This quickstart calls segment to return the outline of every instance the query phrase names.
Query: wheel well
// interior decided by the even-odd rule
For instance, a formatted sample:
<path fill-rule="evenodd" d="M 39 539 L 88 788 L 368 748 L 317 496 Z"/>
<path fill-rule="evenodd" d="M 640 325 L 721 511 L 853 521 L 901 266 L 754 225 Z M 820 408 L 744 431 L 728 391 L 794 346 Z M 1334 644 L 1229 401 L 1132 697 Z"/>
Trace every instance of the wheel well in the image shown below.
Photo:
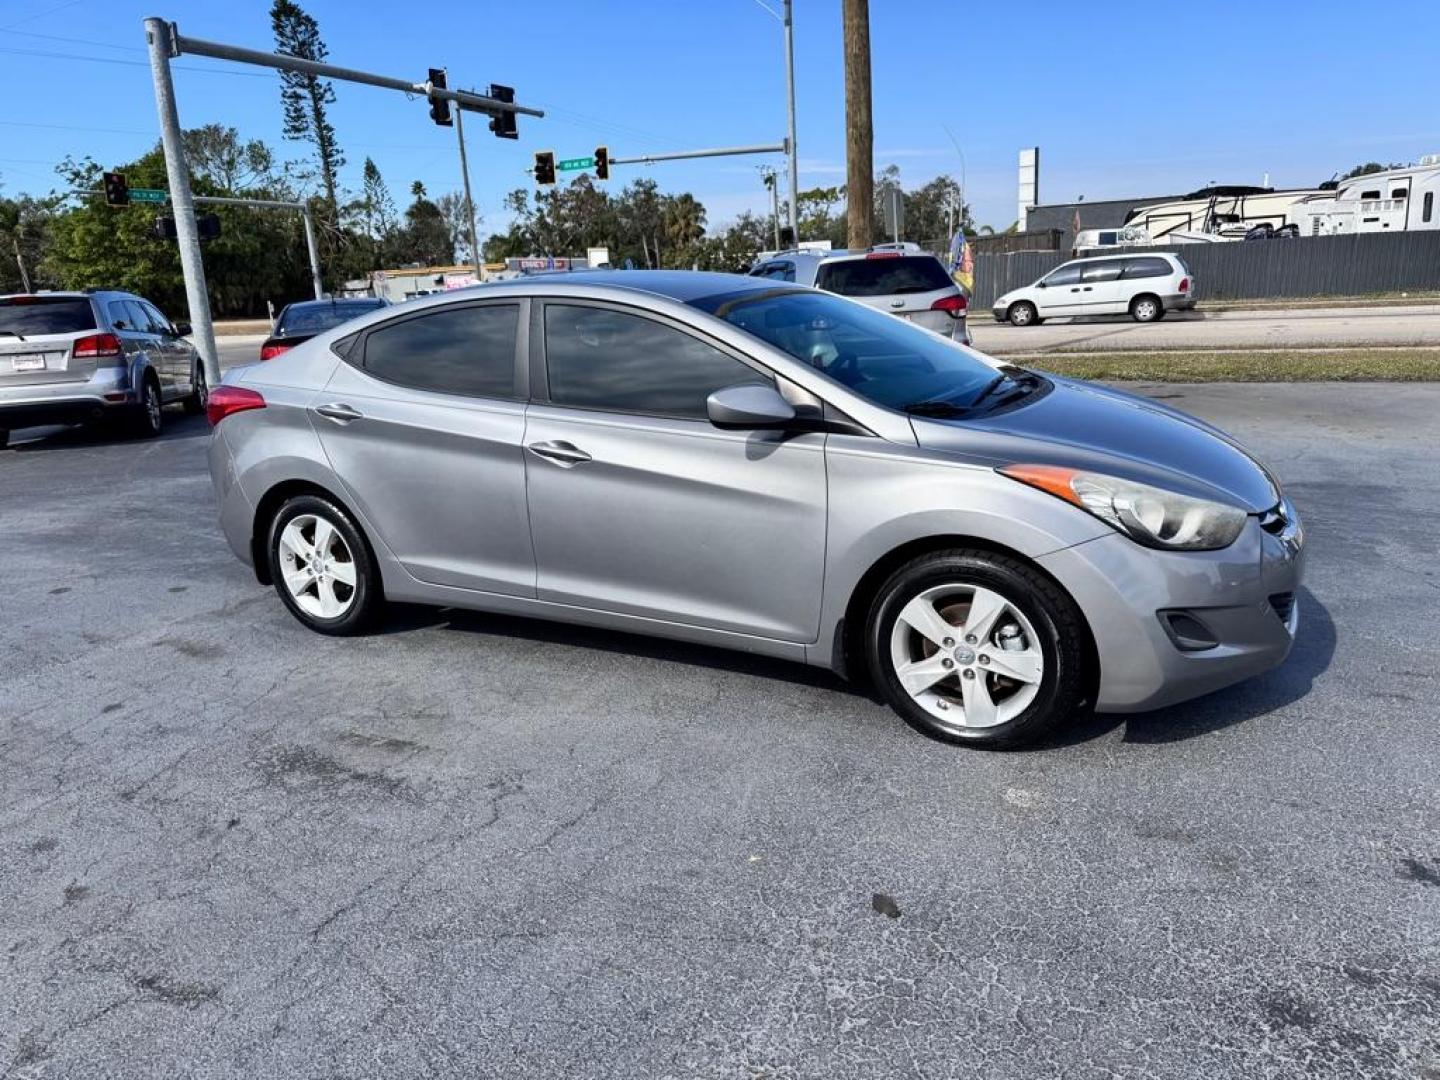
<path fill-rule="evenodd" d="M 1157 294 L 1146 292 L 1142 292 L 1133 296 L 1129 306 L 1132 311 L 1138 302 L 1142 299 L 1151 299 L 1158 305 L 1156 306 L 1163 308 L 1163 303 Z"/>
<path fill-rule="evenodd" d="M 379 571 L 372 544 L 361 525 L 347 504 L 331 491 L 310 481 L 290 480 L 276 484 L 264 494 L 257 505 L 252 525 L 251 548 L 252 561 L 257 580 L 262 584 L 269 585 L 274 583 L 269 569 L 268 536 L 270 523 L 282 505 L 291 498 L 301 495 L 311 495 L 328 500 L 349 514 L 368 550 L 371 563 L 378 577 Z"/>
<path fill-rule="evenodd" d="M 1068 597 L 1069 593 L 1049 572 L 1027 556 L 1007 546 L 965 535 L 939 535 L 920 538 L 902 545 L 880 557 L 860 578 L 851 594 L 841 625 L 836 630 L 835 643 L 839 653 L 834 662 L 837 671 L 852 682 L 869 683 L 869 673 L 864 663 L 863 633 L 869 608 L 881 586 L 901 565 L 931 552 L 963 548 L 999 554 L 1025 563 L 1047 578 Z M 1086 700 L 1093 704 L 1099 685 L 1100 671 L 1098 653 L 1093 633 L 1084 612 L 1075 604 L 1085 636 L 1084 647 L 1086 662 Z"/>

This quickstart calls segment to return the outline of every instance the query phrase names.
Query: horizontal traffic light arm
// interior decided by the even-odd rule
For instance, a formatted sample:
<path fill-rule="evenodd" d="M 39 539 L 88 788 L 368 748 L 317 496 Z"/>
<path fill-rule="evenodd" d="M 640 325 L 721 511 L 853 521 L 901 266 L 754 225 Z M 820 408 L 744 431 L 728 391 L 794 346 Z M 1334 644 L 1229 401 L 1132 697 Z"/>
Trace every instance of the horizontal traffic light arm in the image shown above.
<path fill-rule="evenodd" d="M 788 141 L 781 141 L 780 143 L 706 149 L 690 151 L 671 152 L 629 157 L 608 156 L 609 165 L 646 164 L 662 161 L 766 153 L 787 153 Z"/>
<path fill-rule="evenodd" d="M 543 110 L 501 101 L 490 97 L 469 92 L 433 87 L 428 80 L 419 83 L 276 53 L 260 51 L 181 35 L 172 23 L 171 34 L 175 56 L 191 54 L 375 86 L 452 102 L 466 110 L 494 114 L 508 112 L 540 117 L 545 115 Z"/>

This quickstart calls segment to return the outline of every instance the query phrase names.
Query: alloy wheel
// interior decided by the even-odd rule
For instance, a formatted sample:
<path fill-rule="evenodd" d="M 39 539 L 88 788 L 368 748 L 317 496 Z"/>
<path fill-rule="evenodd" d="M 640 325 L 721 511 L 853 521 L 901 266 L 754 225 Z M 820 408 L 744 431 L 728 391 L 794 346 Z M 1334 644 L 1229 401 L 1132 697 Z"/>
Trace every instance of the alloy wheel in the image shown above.
<path fill-rule="evenodd" d="M 896 677 L 906 693 L 944 727 L 959 732 L 995 727 L 1017 718 L 1036 698 L 1043 678 L 1045 663 L 1036 631 L 1027 616 L 1001 594 L 984 587 L 958 582 L 928 588 L 911 599 L 897 615 L 890 637 L 890 658 Z"/>
<path fill-rule="evenodd" d="M 335 619 L 344 615 L 355 604 L 357 577 L 354 556 L 341 533 L 329 520 L 314 514 L 301 514 L 290 520 L 281 533 L 278 544 L 283 582 L 289 595 L 303 611 L 315 618 Z"/>

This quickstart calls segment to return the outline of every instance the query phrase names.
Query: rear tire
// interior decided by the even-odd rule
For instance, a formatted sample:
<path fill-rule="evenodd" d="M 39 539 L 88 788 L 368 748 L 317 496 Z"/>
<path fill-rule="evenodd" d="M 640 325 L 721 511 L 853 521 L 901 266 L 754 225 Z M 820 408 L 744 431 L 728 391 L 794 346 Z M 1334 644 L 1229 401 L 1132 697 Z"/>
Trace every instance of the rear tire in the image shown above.
<path fill-rule="evenodd" d="M 1020 327 L 1039 324 L 1043 321 L 1039 317 L 1035 305 L 1027 301 L 1022 301 L 1011 304 L 1007 311 L 1007 319 L 1013 326 Z"/>
<path fill-rule="evenodd" d="M 1140 323 L 1155 322 L 1164 317 L 1164 308 L 1157 296 L 1143 294 L 1132 299 L 1130 306 L 1130 314 L 1133 320 Z"/>
<path fill-rule="evenodd" d="M 865 654 L 875 686 L 906 723 L 929 737 L 959 745 L 987 748 L 1012 748 L 1038 743 L 1078 713 L 1085 696 L 1086 638 L 1081 615 L 1072 600 L 1055 583 L 1021 559 L 974 549 L 955 549 L 926 554 L 902 566 L 882 585 L 871 606 L 865 629 Z"/>
<path fill-rule="evenodd" d="M 141 438 L 154 438 L 161 434 L 163 427 L 163 416 L 161 392 L 158 380 L 152 372 L 147 372 L 142 379 L 139 391 L 139 398 L 131 418 L 131 430 L 134 435 Z"/>
<path fill-rule="evenodd" d="M 203 362 L 197 360 L 192 378 L 192 393 L 184 399 L 183 406 L 185 413 L 192 415 L 202 414 L 206 412 L 208 401 L 208 389 Z"/>
<path fill-rule="evenodd" d="M 347 512 L 327 498 L 303 494 L 285 501 L 270 524 L 267 548 L 271 575 L 276 591 L 292 614 L 307 627 L 325 635 L 346 636 L 363 633 L 373 622 L 383 604 L 382 586 L 370 550 L 354 521 Z"/>

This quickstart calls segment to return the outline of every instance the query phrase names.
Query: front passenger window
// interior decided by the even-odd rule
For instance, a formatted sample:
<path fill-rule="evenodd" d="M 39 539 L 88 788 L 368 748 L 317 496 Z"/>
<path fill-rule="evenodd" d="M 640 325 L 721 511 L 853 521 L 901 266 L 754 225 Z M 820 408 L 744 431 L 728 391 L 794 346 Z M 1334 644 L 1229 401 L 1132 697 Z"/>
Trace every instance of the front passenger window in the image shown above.
<path fill-rule="evenodd" d="M 545 305 L 545 343 L 550 399 L 555 405 L 702 420 L 707 418 L 706 397 L 715 390 L 741 383 L 770 383 L 759 372 L 694 336 L 651 319 L 603 308 L 556 304 Z"/>

